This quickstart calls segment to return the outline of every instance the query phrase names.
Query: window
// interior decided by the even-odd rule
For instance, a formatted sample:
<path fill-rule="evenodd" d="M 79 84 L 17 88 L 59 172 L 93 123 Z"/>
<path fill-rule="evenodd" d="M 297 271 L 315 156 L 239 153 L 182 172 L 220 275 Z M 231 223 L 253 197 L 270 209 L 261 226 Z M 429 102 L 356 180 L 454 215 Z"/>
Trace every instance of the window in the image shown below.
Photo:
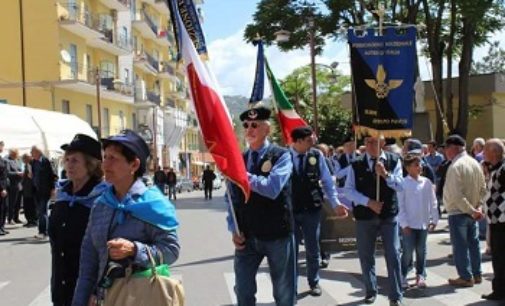
<path fill-rule="evenodd" d="M 104 78 L 114 78 L 115 76 L 115 67 L 113 63 L 109 61 L 103 61 L 100 63 L 101 71 L 101 77 Z"/>
<path fill-rule="evenodd" d="M 138 125 L 137 121 L 137 117 L 136 113 L 132 113 L 132 129 L 135 131 L 137 131 Z"/>
<path fill-rule="evenodd" d="M 86 120 L 90 126 L 93 126 L 93 118 L 92 105 L 88 104 L 86 104 Z"/>
<path fill-rule="evenodd" d="M 103 128 L 103 135 L 106 137 L 110 136 L 110 115 L 109 108 L 104 108 L 103 111 L 103 116 L 102 120 L 103 124 L 102 130 Z"/>
<path fill-rule="evenodd" d="M 78 70 L 77 51 L 77 46 L 74 44 L 70 44 L 69 48 L 70 58 L 71 56 L 70 66 L 71 78 L 73 79 L 77 79 L 78 75 Z"/>
<path fill-rule="evenodd" d="M 70 114 L 70 104 L 69 100 L 62 100 L 62 105 L 61 110 L 62 108 L 62 113 L 66 114 Z"/>
<path fill-rule="evenodd" d="M 124 71 L 124 81 L 125 85 L 129 85 L 130 83 L 130 70 L 127 68 L 125 68 Z"/>
<path fill-rule="evenodd" d="M 124 130 L 125 128 L 125 120 L 124 113 L 123 111 L 119 111 L 120 128 L 120 130 Z"/>

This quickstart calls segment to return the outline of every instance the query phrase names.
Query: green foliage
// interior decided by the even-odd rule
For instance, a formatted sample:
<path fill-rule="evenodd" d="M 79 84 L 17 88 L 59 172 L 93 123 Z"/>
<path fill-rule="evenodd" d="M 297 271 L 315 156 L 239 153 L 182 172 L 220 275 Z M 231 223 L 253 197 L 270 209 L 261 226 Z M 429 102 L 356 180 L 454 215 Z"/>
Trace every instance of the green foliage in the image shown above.
<path fill-rule="evenodd" d="M 341 104 L 341 98 L 344 93 L 349 91 L 350 85 L 350 77 L 341 75 L 336 71 L 325 65 L 318 64 L 316 67 L 317 85 L 317 90 L 318 94 L 317 99 L 319 131 L 319 141 L 330 144 L 340 144 L 348 135 L 351 122 L 351 111 L 343 108 Z M 282 87 L 291 103 L 297 106 L 297 111 L 302 118 L 309 122 L 313 122 L 312 100 L 311 81 L 310 66 L 304 66 L 296 69 L 283 80 L 281 81 Z M 296 99 L 299 99 L 297 104 Z"/>
<path fill-rule="evenodd" d="M 494 41 L 490 46 L 486 56 L 485 55 L 481 61 L 475 63 L 471 70 L 471 74 L 476 74 L 499 73 L 505 73 L 505 50 L 500 47 L 499 41 Z"/>

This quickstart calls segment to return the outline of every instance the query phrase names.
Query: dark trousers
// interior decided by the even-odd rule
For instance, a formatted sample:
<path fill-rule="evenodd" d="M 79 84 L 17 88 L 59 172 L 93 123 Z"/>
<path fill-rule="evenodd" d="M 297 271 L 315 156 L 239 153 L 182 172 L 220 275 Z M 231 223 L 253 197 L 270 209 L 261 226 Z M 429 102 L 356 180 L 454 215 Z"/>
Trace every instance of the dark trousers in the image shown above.
<path fill-rule="evenodd" d="M 208 199 L 212 199 L 212 191 L 213 187 L 212 184 L 205 184 L 204 188 L 205 198 Z"/>
<path fill-rule="evenodd" d="M 50 196 L 48 195 L 36 195 L 35 200 L 37 213 L 38 215 L 38 226 L 39 234 L 47 235 L 48 225 L 48 203 Z"/>
<path fill-rule="evenodd" d="M 504 245 L 505 237 L 505 223 L 497 223 L 495 224 L 490 224 L 491 251 L 492 257 L 492 264 L 494 273 L 494 277 L 492 281 L 492 288 L 495 293 L 505 296 L 504 290 L 505 288 L 505 243 Z"/>
<path fill-rule="evenodd" d="M 18 221 L 19 219 L 20 203 L 21 205 L 20 191 L 16 188 L 10 188 L 9 191 L 9 200 L 8 217 L 8 221 Z"/>
<path fill-rule="evenodd" d="M 4 197 L 0 197 L 0 229 L 3 229 L 4 227 L 8 212 L 8 196 Z"/>
<path fill-rule="evenodd" d="M 37 214 L 34 197 L 23 196 L 23 206 L 25 217 L 28 223 L 36 223 L 37 221 Z"/>

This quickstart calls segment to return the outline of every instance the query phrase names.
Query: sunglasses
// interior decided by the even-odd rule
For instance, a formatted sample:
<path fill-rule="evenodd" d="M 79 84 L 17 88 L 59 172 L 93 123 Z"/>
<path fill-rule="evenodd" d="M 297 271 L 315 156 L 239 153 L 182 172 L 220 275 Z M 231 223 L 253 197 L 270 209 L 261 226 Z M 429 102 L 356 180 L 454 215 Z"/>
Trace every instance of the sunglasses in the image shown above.
<path fill-rule="evenodd" d="M 254 129 L 258 128 L 259 126 L 259 124 L 255 122 L 247 123 L 249 122 L 244 122 L 243 125 L 242 125 L 244 129 L 248 129 L 250 127 Z"/>

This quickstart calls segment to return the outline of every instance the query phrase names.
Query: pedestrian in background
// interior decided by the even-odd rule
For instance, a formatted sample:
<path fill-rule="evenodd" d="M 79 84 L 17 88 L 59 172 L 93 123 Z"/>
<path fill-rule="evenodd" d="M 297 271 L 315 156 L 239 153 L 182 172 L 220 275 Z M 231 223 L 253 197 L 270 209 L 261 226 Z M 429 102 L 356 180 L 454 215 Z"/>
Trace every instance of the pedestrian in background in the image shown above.
<path fill-rule="evenodd" d="M 458 278 L 449 279 L 449 284 L 459 287 L 471 287 L 482 282 L 481 257 L 478 234 L 477 221 L 484 217 L 481 206 L 482 200 L 486 192 L 484 175 L 480 164 L 473 158 L 467 154 L 465 150 L 466 142 L 460 135 L 450 135 L 445 142 L 445 150 L 447 159 L 452 161 L 447 171 L 443 194 L 443 199 L 448 215 L 450 234 L 452 245 L 454 263 L 458 274 Z"/>
<path fill-rule="evenodd" d="M 176 200 L 176 192 L 177 176 L 173 169 L 174 168 L 170 168 L 166 175 L 167 179 L 168 189 L 168 196 L 170 200 Z"/>
<path fill-rule="evenodd" d="M 41 150 L 36 146 L 31 147 L 31 154 L 33 158 L 32 162 L 33 180 L 35 191 L 35 200 L 38 219 L 38 234 L 34 235 L 36 239 L 44 239 L 47 237 L 48 215 L 48 203 L 55 186 L 55 181 L 57 177 L 52 168 L 50 161 L 43 155 Z"/>
<path fill-rule="evenodd" d="M 22 198 L 24 214 L 26 219 L 27 223 L 22 226 L 26 227 L 37 227 L 37 215 L 34 196 L 33 174 L 31 165 L 32 161 L 30 154 L 23 154 L 22 159 L 24 165 L 23 170 L 23 177 L 21 182 L 22 186 Z"/>
<path fill-rule="evenodd" d="M 85 235 L 82 243 L 79 275 L 72 305 L 77 306 L 85 306 L 92 305 L 98 299 L 98 304 L 103 301 L 104 293 L 116 277 L 124 276 L 128 267 L 134 272 L 142 271 L 152 266 L 148 252 L 153 255 L 156 266 L 162 263 L 170 265 L 179 257 L 179 245 L 176 231 L 178 224 L 174 207 L 160 191 L 157 187 L 147 187 L 142 180 L 150 152 L 148 145 L 138 134 L 130 130 L 125 130 L 119 134 L 102 140 L 104 151 L 102 167 L 107 182 L 111 184 L 96 201 L 91 211 Z"/>
<path fill-rule="evenodd" d="M 204 189 L 205 199 L 212 199 L 213 183 L 213 182 L 216 178 L 216 176 L 214 172 L 210 167 L 208 164 L 203 172 L 202 178 L 202 182 L 204 186 Z"/>
<path fill-rule="evenodd" d="M 382 151 L 385 142 L 383 138 L 371 137 L 365 137 L 366 153 L 362 155 L 352 163 L 347 175 L 345 186 L 345 196 L 353 202 L 353 211 L 356 222 L 356 236 L 357 246 L 366 292 L 364 303 L 369 304 L 374 303 L 378 292 L 375 265 L 375 252 L 377 235 L 381 235 L 387 265 L 389 288 L 389 298 L 391 306 L 400 305 L 402 297 L 401 280 L 399 229 L 397 218 L 398 211 L 397 192 L 402 190 L 403 178 L 402 163 L 398 154 Z M 377 179 L 379 179 L 379 191 L 377 187 Z M 376 200 L 378 190 L 380 197 Z"/>
<path fill-rule="evenodd" d="M 416 255 L 416 285 L 420 288 L 426 287 L 426 250 L 428 231 L 433 231 L 438 223 L 437 201 L 434 186 L 429 179 L 421 175 L 422 169 L 420 156 L 414 155 L 407 155 L 404 159 L 404 164 L 408 174 L 403 181 L 402 191 L 398 192 L 398 202 L 399 208 L 398 221 L 402 231 L 402 255 L 401 259 L 402 267 L 402 288 L 409 288 L 407 277 L 412 262 L 414 250 Z"/>
<path fill-rule="evenodd" d="M 9 198 L 8 223 L 12 225 L 22 223 L 19 219 L 19 213 L 21 205 L 21 191 L 22 187 L 21 182 L 23 174 L 21 167 L 20 161 L 18 160 L 19 154 L 18 149 L 10 149 L 8 157 L 6 158 L 9 180 L 9 190 L 8 188 Z"/>
<path fill-rule="evenodd" d="M 291 135 L 293 143 L 290 149 L 294 167 L 292 177 L 292 201 L 295 224 L 296 261 L 298 262 L 299 247 L 303 233 L 307 271 L 307 279 L 310 289 L 309 294 L 315 296 L 320 296 L 322 292 L 319 282 L 320 277 L 319 272 L 319 264 L 320 250 L 319 243 L 321 223 L 321 209 L 325 198 L 329 201 L 337 216 L 343 218 L 347 217 L 347 209 L 342 205 L 338 199 L 335 184 L 329 170 L 325 159 L 322 153 L 317 149 L 311 147 L 314 145 L 313 130 L 309 127 L 299 127 L 292 130 Z"/>
<path fill-rule="evenodd" d="M 488 294 L 482 295 L 482 299 L 493 300 L 500 300 L 505 301 L 505 230 L 505 163 L 504 156 L 505 150 L 503 142 L 499 139 L 495 138 L 487 141 L 484 147 L 484 160 L 490 164 L 490 179 L 487 185 L 487 189 L 488 193 L 485 200 L 485 204 L 487 208 L 487 216 L 489 224 L 490 246 L 492 263 L 494 275 L 492 282 L 492 292 Z"/>
<path fill-rule="evenodd" d="M 48 231 L 50 240 L 52 257 L 51 282 L 51 297 L 54 306 L 67 306 L 71 305 L 78 276 L 81 245 L 86 229 L 91 208 L 97 197 L 104 191 L 107 186 L 103 181 L 103 173 L 101 169 L 102 152 L 100 142 L 86 135 L 77 134 L 70 143 L 60 147 L 64 151 L 63 162 L 67 179 L 62 179 L 57 183 L 55 203 L 50 213 Z"/>
<path fill-rule="evenodd" d="M 154 185 L 157 186 L 160 191 L 164 194 L 165 194 L 165 188 L 167 180 L 167 178 L 166 173 L 162 170 L 161 166 L 158 165 L 156 170 L 154 174 L 153 181 Z"/>
<path fill-rule="evenodd" d="M 9 185 L 8 174 L 7 163 L 1 155 L 3 151 L 4 147 L 4 142 L 0 141 L 0 235 L 5 235 L 9 233 L 9 232 L 5 230 L 5 225 L 8 212 L 8 191 Z"/>
<path fill-rule="evenodd" d="M 291 306 L 295 304 L 295 262 L 293 228 L 293 218 L 291 202 L 291 177 L 293 166 L 289 151 L 269 142 L 267 138 L 270 133 L 270 124 L 269 119 L 271 111 L 264 107 L 257 107 L 244 112 L 240 116 L 249 148 L 243 155 L 248 173 L 251 194 L 247 202 L 238 186 L 230 182 L 228 186 L 233 201 L 230 209 L 234 209 L 237 218 L 239 234 L 230 214 L 227 219 L 229 230 L 233 233 L 232 240 L 235 246 L 234 264 L 235 276 L 235 291 L 238 306 L 251 306 L 256 305 L 256 274 L 261 263 L 266 256 L 268 262 L 273 289 L 274 298 L 277 306 Z"/>

